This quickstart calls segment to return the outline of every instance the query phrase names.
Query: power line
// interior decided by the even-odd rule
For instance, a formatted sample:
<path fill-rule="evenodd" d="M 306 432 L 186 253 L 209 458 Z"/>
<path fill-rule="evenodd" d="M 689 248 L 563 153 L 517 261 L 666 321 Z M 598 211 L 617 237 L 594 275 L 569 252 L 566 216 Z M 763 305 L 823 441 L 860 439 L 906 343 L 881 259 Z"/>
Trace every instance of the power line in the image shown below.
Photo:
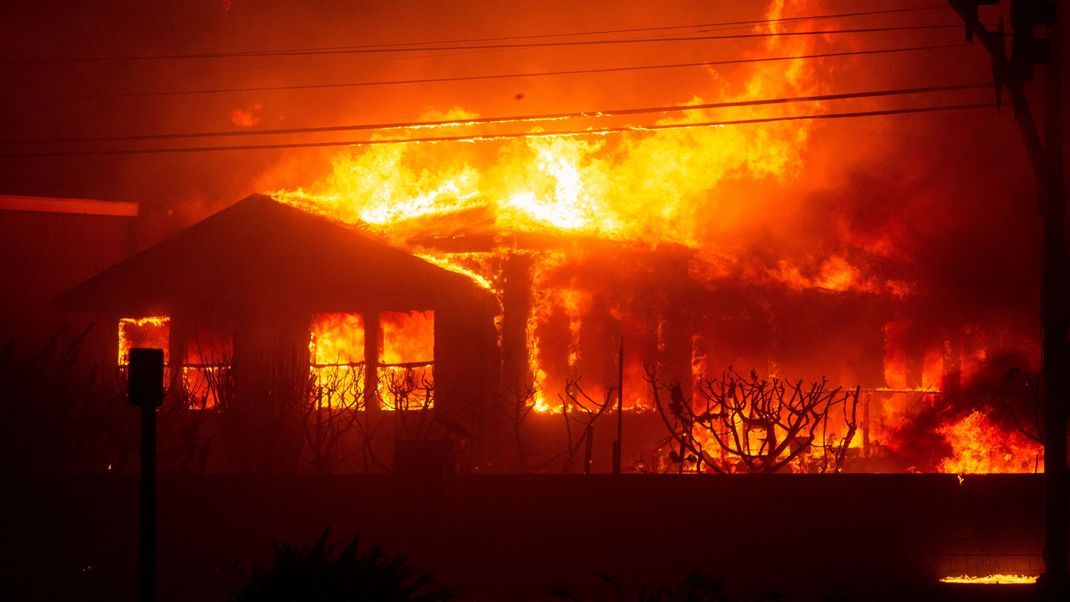
<path fill-rule="evenodd" d="M 447 120 L 354 124 L 293 128 L 240 131 L 209 131 L 177 133 L 144 134 L 120 136 L 9 140 L 0 142 L 4 144 L 58 144 L 123 142 L 172 139 L 226 137 L 269 136 L 350 131 L 417 129 L 526 122 L 555 121 L 579 118 L 616 117 L 620 116 L 785 104 L 801 102 L 814 102 L 924 94 L 937 92 L 958 91 L 991 88 L 991 83 L 980 82 L 851 92 L 692 104 L 610 109 Z"/>
<path fill-rule="evenodd" d="M 485 37 L 372 44 L 316 47 L 211 53 L 220 56 L 244 56 L 250 53 L 275 52 L 292 52 L 309 50 L 378 49 L 389 48 L 400 49 L 407 46 L 425 46 L 443 44 L 459 44 L 479 42 L 493 42 L 515 40 L 527 40 L 543 38 L 566 37 L 691 29 L 711 27 L 727 27 L 783 23 L 805 21 L 923 12 L 937 10 L 947 10 L 945 5 L 924 6 L 849 12 L 804 16 L 784 17 L 773 19 L 763 19 L 646 27 L 577 31 L 537 34 Z M 165 58 L 165 56 L 149 57 L 101 57 L 95 60 L 139 60 L 155 58 Z M 25 59 L 19 62 L 66 61 L 64 58 L 46 59 Z"/>
<path fill-rule="evenodd" d="M 548 71 L 505 73 L 429 78 L 287 85 L 155 91 L 104 93 L 72 95 L 0 98 L 0 102 L 33 102 L 67 100 L 86 100 L 112 98 L 162 97 L 176 96 L 302 90 L 386 86 L 525 78 L 625 72 L 648 70 L 722 66 L 726 65 L 873 55 L 913 52 L 970 47 L 967 43 L 955 43 L 878 49 L 739 59 L 729 59 L 691 62 Z"/>
<path fill-rule="evenodd" d="M 416 45 L 457 43 L 483 41 L 514 40 L 636 32 L 681 29 L 697 29 L 696 33 L 730 29 L 739 29 L 748 25 L 757 26 L 791 22 L 860 17 L 941 10 L 947 10 L 945 5 L 937 5 L 813 15 L 739 21 L 730 21 L 636 28 L 580 31 L 461 39 L 413 42 L 402 42 L 330 47 L 310 47 L 314 49 L 332 49 L 374 47 L 398 47 Z M 351 64 L 355 61 L 336 61 L 327 63 L 274 65 L 268 66 L 241 66 L 241 70 L 260 69 L 292 69 L 313 66 Z M 447 54 L 439 54 L 430 49 L 427 54 L 402 56 L 387 58 L 382 56 L 383 60 L 409 60 L 419 58 L 435 58 L 460 56 L 480 53 L 486 51 L 460 52 L 451 52 Z M 9 60 L 8 63 L 32 62 L 36 59 Z M 240 69 L 238 67 L 224 68 L 224 70 Z"/>
<path fill-rule="evenodd" d="M 407 46 L 421 46 L 443 44 L 458 44 L 548 38 L 647 32 L 714 27 L 732 28 L 738 26 L 767 25 L 792 22 L 894 14 L 913 13 L 947 9 L 946 5 L 923 6 L 837 13 L 819 15 L 786 17 L 771 19 L 760 19 L 691 24 L 614 29 L 592 30 L 520 35 L 469 38 L 411 42 L 403 42 L 295 49 L 287 49 L 291 51 L 308 50 L 330 50 L 380 48 L 399 48 Z"/>
<path fill-rule="evenodd" d="M 576 46 L 639 44 L 699 41 L 757 39 L 773 37 L 879 33 L 934 30 L 961 29 L 961 24 L 916 24 L 911 25 L 785 32 L 768 32 L 698 36 L 680 36 L 639 39 L 618 39 L 528 42 L 513 44 L 491 44 L 448 46 L 413 46 L 401 48 L 366 47 L 234 52 L 211 52 L 187 54 L 152 55 L 101 57 L 79 57 L 24 59 L 11 60 L 7 63 L 75 63 L 98 62 L 232 58 L 266 57 L 407 52 L 455 50 L 498 50 Z"/>
<path fill-rule="evenodd" d="M 103 155 L 135 155 L 284 149 L 353 146 L 376 146 L 380 145 L 455 142 L 476 142 L 528 138 L 568 137 L 648 132 L 664 130 L 677 130 L 710 127 L 717 127 L 806 120 L 842 119 L 916 114 L 992 108 L 996 106 L 994 102 L 986 102 L 849 112 L 827 113 L 677 124 L 659 124 L 647 126 L 629 126 L 549 132 L 522 132 L 501 134 L 367 140 L 220 146 L 195 146 L 145 149 L 117 149 L 16 153 L 2 153 L 0 158 L 34 158 Z"/>

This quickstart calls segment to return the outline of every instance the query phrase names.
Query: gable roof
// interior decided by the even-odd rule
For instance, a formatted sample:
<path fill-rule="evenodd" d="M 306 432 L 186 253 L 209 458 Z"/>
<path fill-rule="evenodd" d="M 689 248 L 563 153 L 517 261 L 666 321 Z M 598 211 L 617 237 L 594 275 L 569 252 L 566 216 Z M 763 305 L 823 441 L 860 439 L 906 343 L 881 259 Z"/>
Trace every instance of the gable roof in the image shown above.
<path fill-rule="evenodd" d="M 59 309 L 109 311 L 127 315 L 170 314 L 176 310 L 240 311 L 259 310 L 308 313 L 375 310 L 386 311 L 434 310 L 450 305 L 489 301 L 492 296 L 468 278 L 432 264 L 352 227 L 277 202 L 265 195 L 252 195 L 159 243 L 119 263 L 61 294 L 54 302 Z"/>

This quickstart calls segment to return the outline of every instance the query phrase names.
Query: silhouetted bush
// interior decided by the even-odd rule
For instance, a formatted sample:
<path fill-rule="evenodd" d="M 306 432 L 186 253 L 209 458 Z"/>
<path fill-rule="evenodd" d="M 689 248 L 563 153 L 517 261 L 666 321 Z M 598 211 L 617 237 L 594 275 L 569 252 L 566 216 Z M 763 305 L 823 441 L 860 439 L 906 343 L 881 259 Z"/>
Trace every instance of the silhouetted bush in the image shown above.
<path fill-rule="evenodd" d="M 232 602 L 335 601 L 415 602 L 435 602 L 454 599 L 454 595 L 448 590 L 434 585 L 430 576 L 416 573 L 409 565 L 405 556 L 389 557 L 378 546 L 366 553 L 359 552 L 359 537 L 355 537 L 339 554 L 334 555 L 334 545 L 327 545 L 327 529 L 309 549 L 274 542 L 274 566 L 254 570 L 249 583 L 231 597 Z"/>
<path fill-rule="evenodd" d="M 724 594 L 720 583 L 698 573 L 693 573 L 675 589 L 662 588 L 654 592 L 641 592 L 638 602 L 726 602 L 730 601 Z"/>

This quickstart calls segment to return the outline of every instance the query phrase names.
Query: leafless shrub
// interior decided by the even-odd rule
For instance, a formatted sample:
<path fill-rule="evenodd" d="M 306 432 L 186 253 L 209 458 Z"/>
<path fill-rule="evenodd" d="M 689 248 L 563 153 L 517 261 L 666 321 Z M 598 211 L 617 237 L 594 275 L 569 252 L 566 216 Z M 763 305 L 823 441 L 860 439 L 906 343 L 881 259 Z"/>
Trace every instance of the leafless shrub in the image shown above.
<path fill-rule="evenodd" d="M 585 475 L 591 473 L 593 458 L 594 426 L 597 420 L 601 417 L 612 407 L 616 389 L 611 387 L 606 389 L 604 397 L 601 401 L 595 400 L 581 388 L 578 377 L 566 382 L 564 393 L 558 395 L 561 404 L 567 439 L 566 455 L 563 462 L 562 471 L 568 473 L 582 445 L 584 450 L 582 464 Z M 573 421 L 579 425 L 579 437 L 574 441 L 572 430 Z"/>
<path fill-rule="evenodd" d="M 517 385 L 508 394 L 510 411 L 517 457 L 517 467 L 521 473 L 526 473 L 529 469 L 523 433 L 523 425 L 534 410 L 537 397 L 539 391 L 532 378 Z"/>
<path fill-rule="evenodd" d="M 680 383 L 667 384 L 659 383 L 655 366 L 647 366 L 647 377 L 652 389 L 656 408 L 679 450 L 672 452 L 672 461 L 695 465 L 695 471 L 772 473 L 791 466 L 803 471 L 825 472 L 841 470 L 850 444 L 856 431 L 859 389 L 845 390 L 839 387 L 830 388 L 826 379 L 806 385 L 801 380 L 792 382 L 777 378 L 763 379 L 754 371 L 745 376 L 730 368 L 721 377 L 699 381 L 693 398 L 685 399 Z M 662 399 L 665 390 L 669 393 L 668 404 Z"/>
<path fill-rule="evenodd" d="M 0 457 L 4 458 L 3 469 L 18 473 L 47 474 L 125 473 L 135 469 L 138 450 L 138 411 L 127 403 L 125 369 L 111 361 L 94 361 L 86 351 L 86 338 L 97 325 L 90 325 L 81 330 L 57 329 L 39 352 L 28 356 L 16 351 L 11 343 L 0 350 L 0 391 Z M 212 442 L 203 431 L 204 421 L 201 413 L 189 410 L 190 402 L 183 387 L 169 388 L 158 421 L 159 468 L 162 473 L 204 473 Z"/>
<path fill-rule="evenodd" d="M 308 394 L 304 406 L 304 418 L 302 422 L 305 441 L 305 458 L 315 471 L 322 474 L 335 472 L 340 465 L 356 453 L 347 449 L 347 438 L 351 431 L 358 428 L 359 412 L 364 402 L 364 389 L 363 364 L 345 366 L 313 367 L 309 373 Z"/>
<path fill-rule="evenodd" d="M 598 419 L 606 414 L 614 405 L 615 388 L 608 388 L 602 400 L 592 397 L 580 385 L 581 377 L 572 377 L 566 381 L 563 391 L 556 394 L 560 405 L 552 412 L 560 415 L 565 441 L 563 446 L 548 454 L 533 460 L 530 456 L 524 431 L 526 422 L 536 410 L 540 392 L 532 380 L 510 392 L 508 406 L 512 423 L 518 470 L 523 473 L 551 470 L 569 472 L 579 458 L 585 473 L 590 473 L 594 446 L 594 427 Z"/>
<path fill-rule="evenodd" d="M 390 366 L 384 383 L 391 402 L 389 405 L 396 413 L 398 424 L 397 437 L 408 439 L 426 439 L 432 436 L 432 432 L 437 423 L 433 410 L 434 404 L 434 383 L 426 374 L 427 367 L 422 365 Z"/>

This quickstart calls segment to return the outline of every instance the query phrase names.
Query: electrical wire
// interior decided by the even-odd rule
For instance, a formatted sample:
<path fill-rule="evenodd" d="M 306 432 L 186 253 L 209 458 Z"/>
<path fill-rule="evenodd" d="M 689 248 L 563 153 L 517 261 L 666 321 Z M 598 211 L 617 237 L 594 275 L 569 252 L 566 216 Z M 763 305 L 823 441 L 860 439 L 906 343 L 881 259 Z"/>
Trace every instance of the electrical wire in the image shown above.
<path fill-rule="evenodd" d="M 677 36 L 657 38 L 585 40 L 482 44 L 448 46 L 370 47 L 246 51 L 242 52 L 209 52 L 186 54 L 137 55 L 104 57 L 77 57 L 14 59 L 5 62 L 22 64 L 73 63 L 204 59 L 356 54 L 436 51 L 451 50 L 498 50 L 605 45 L 618 45 L 702 41 L 758 39 L 778 37 L 884 33 L 914 31 L 962 29 L 961 23 L 951 24 L 923 24 L 819 30 L 747 33 L 698 36 Z"/>
<path fill-rule="evenodd" d="M 136 155 L 238 151 L 355 146 L 368 146 L 452 142 L 476 142 L 528 138 L 569 137 L 650 132 L 665 130 L 679 130 L 710 127 L 719 127 L 806 120 L 841 119 L 905 115 L 991 108 L 997 105 L 993 102 L 967 103 L 832 113 L 824 113 L 688 123 L 596 128 L 581 130 L 526 132 L 480 135 L 467 135 L 434 137 L 354 140 L 222 146 L 198 146 L 128 149 L 109 149 L 35 152 L 0 153 L 0 159 L 86 156 Z"/>
<path fill-rule="evenodd" d="M 1 144 L 68 144 L 122 142 L 193 138 L 268 136 L 371 130 L 377 131 L 407 129 L 413 130 L 442 127 L 459 127 L 479 125 L 511 123 L 533 123 L 583 118 L 613 117 L 657 113 L 665 113 L 772 105 L 805 102 L 817 102 L 923 94 L 938 92 L 959 91 L 991 88 L 991 83 L 987 82 L 966 83 L 798 96 L 691 104 L 593 110 L 463 119 L 332 125 L 328 126 L 236 131 L 209 131 L 178 133 L 141 134 L 120 136 L 5 140 Z"/>
<path fill-rule="evenodd" d="M 955 43 L 821 53 L 690 62 L 531 72 L 501 73 L 446 77 L 308 84 L 153 91 L 100 93 L 88 94 L 0 98 L 0 102 L 32 102 L 151 97 L 159 97 L 306 90 L 407 85 L 545 77 L 627 72 L 647 70 L 711 67 L 740 64 L 802 60 L 903 53 L 970 47 L 968 43 Z"/>
<path fill-rule="evenodd" d="M 792 22 L 909 13 L 922 12 L 947 9 L 947 5 L 924 6 L 849 12 L 807 16 L 782 17 L 771 19 L 762 19 L 647 27 L 577 31 L 552 33 L 488 37 L 412 42 L 389 43 L 309 48 L 315 50 L 374 48 L 382 48 L 444 44 L 456 44 L 549 38 L 648 32 L 719 27 L 758 26 Z"/>

